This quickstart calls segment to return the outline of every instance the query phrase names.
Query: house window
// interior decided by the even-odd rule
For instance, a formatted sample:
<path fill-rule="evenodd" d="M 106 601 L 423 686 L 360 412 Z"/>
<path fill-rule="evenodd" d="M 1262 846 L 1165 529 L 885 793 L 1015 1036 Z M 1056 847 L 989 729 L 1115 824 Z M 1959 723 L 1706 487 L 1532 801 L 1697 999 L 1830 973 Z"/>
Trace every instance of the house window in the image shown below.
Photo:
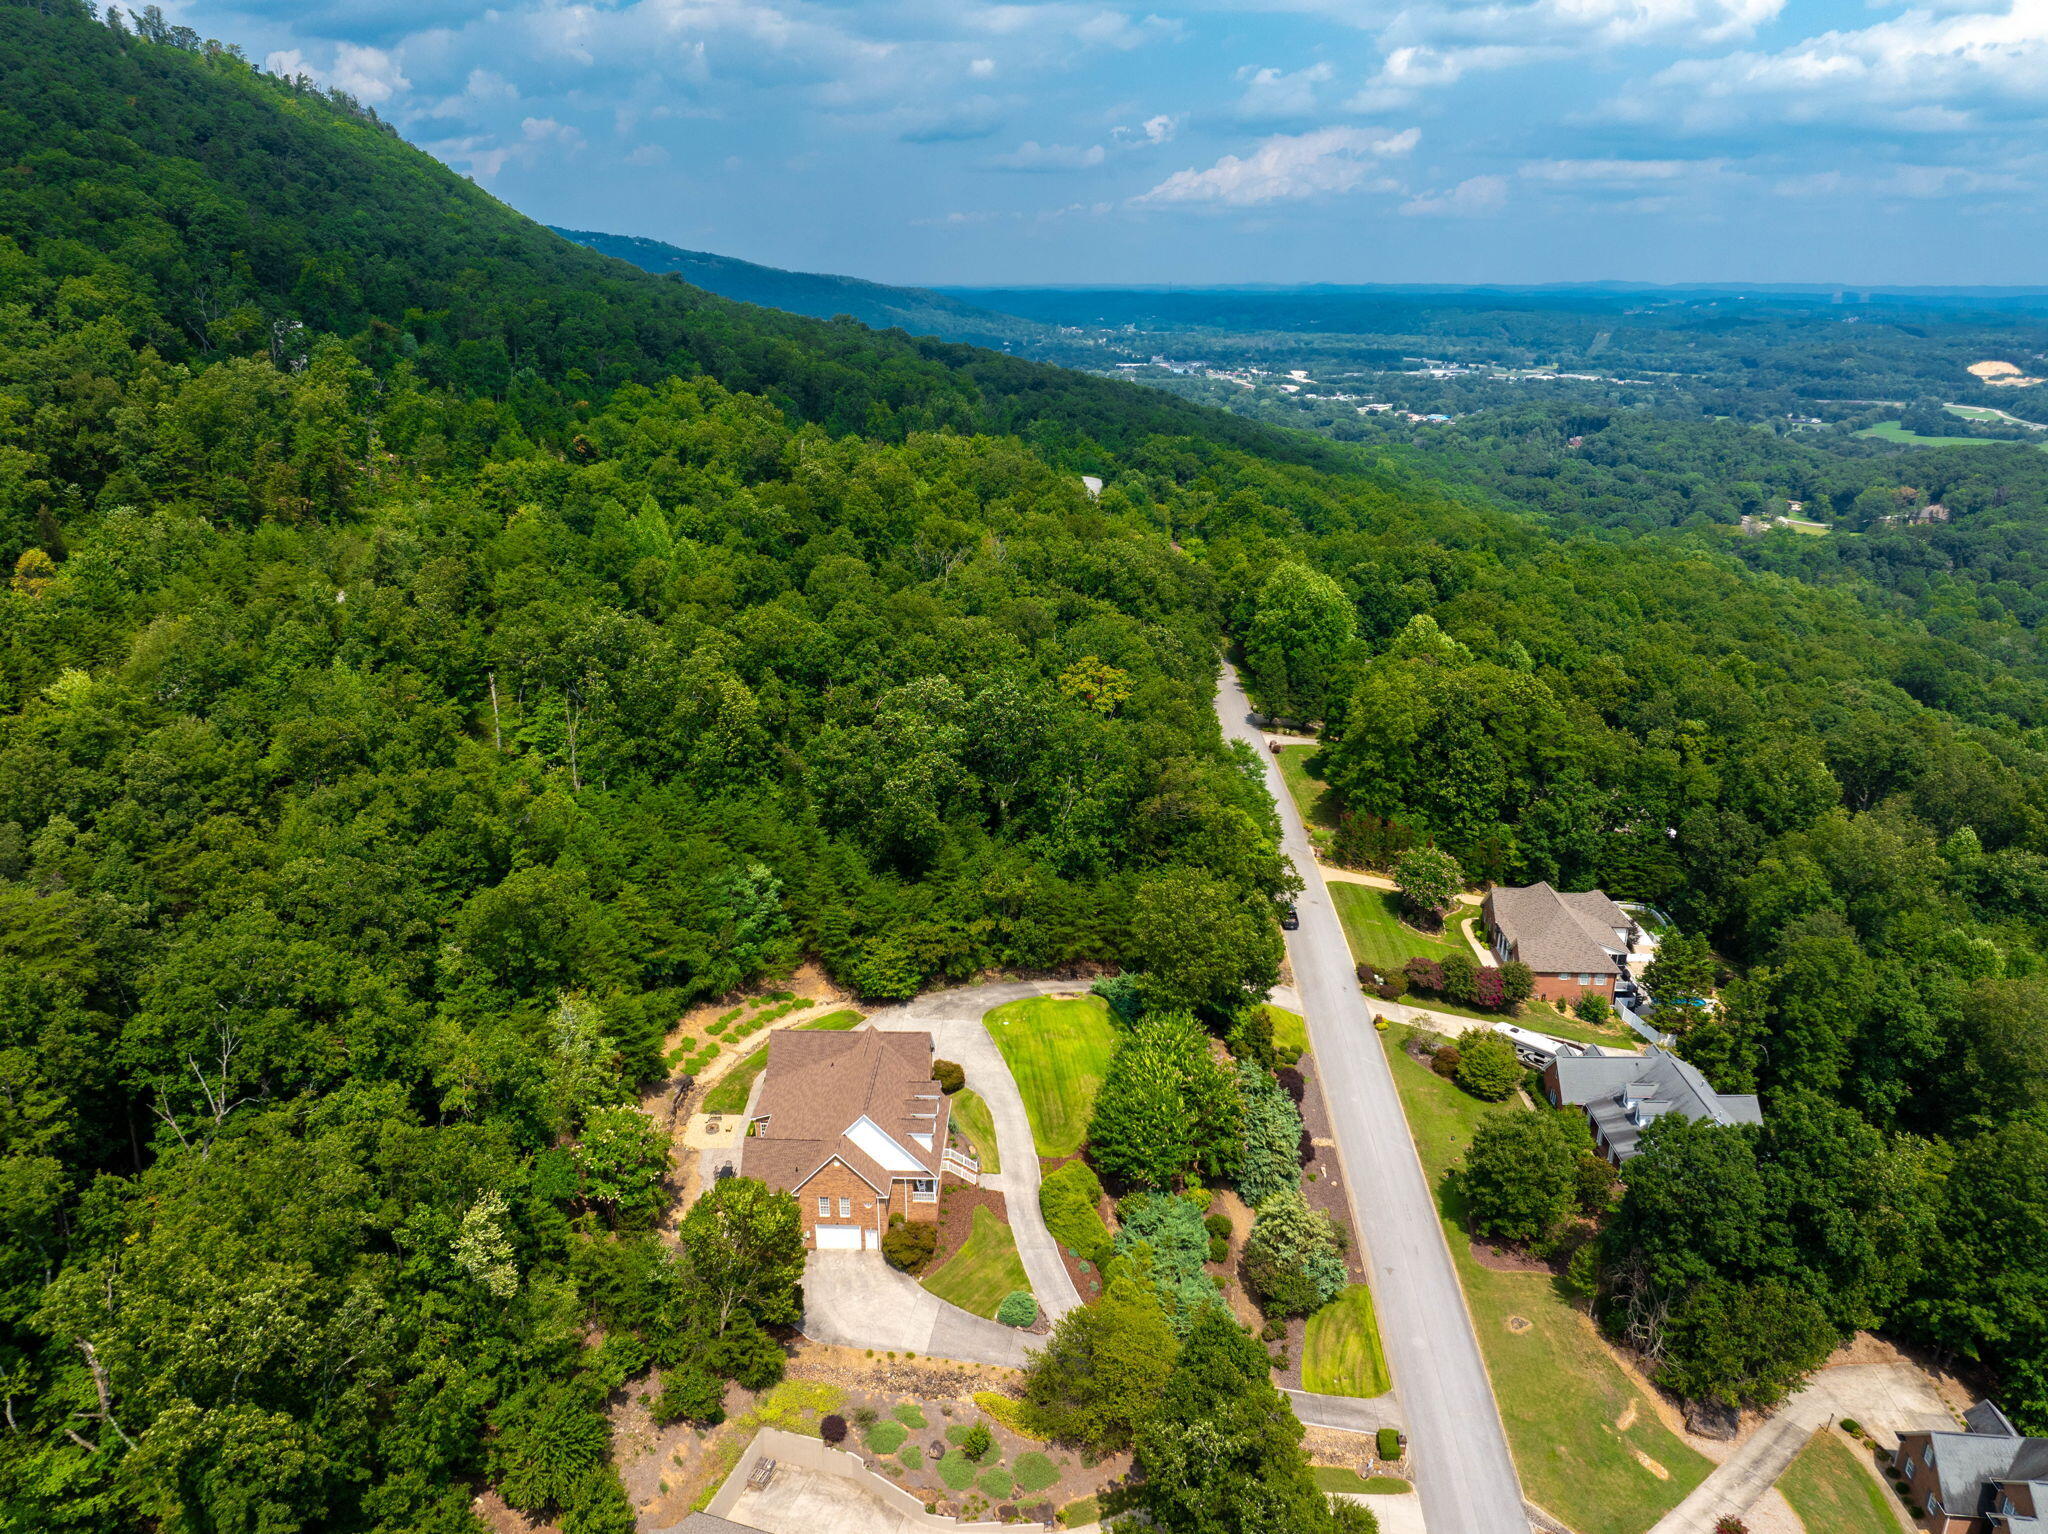
<path fill-rule="evenodd" d="M 1902 1462 L 1902 1472 L 1906 1478 L 1911 1479 L 1916 1473 L 1916 1467 L 1914 1459 L 1909 1455 Z"/>
<path fill-rule="evenodd" d="M 839 1208 L 838 1212 L 841 1218 L 849 1218 L 853 1214 L 851 1197 L 842 1197 L 838 1199 Z"/>
<path fill-rule="evenodd" d="M 1930 1515 L 1941 1516 L 1945 1513 L 1940 1497 L 1934 1494 L 1930 1494 L 1926 1503 Z"/>
<path fill-rule="evenodd" d="M 1580 974 L 1577 978 L 1578 983 L 1582 986 L 1588 985 L 1592 983 L 1592 976 L 1589 974 Z"/>
<path fill-rule="evenodd" d="M 829 1217 L 831 1213 L 831 1198 L 827 1196 L 819 1196 L 817 1200 L 819 1217 Z"/>

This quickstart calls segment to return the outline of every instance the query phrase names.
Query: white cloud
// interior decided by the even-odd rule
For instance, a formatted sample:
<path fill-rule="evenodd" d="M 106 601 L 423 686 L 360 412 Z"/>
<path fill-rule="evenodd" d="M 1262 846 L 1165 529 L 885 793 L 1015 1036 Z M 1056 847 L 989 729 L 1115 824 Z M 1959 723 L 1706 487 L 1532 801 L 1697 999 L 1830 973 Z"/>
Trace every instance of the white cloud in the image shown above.
<path fill-rule="evenodd" d="M 2048 100 L 2048 0 L 2011 0 L 2005 10 L 1942 14 L 1920 7 L 1866 28 L 1825 32 L 1774 53 L 1743 51 L 1715 59 L 1686 59 L 1671 65 L 1616 104 L 1620 115 L 1641 119 L 1674 117 L 1685 127 L 1706 128 L 1741 122 L 1762 111 L 1792 123 L 1844 117 L 1914 134 L 1972 129 L 1986 116 L 2042 117 Z"/>
<path fill-rule="evenodd" d="M 1100 165 L 1107 156 L 1103 145 L 1079 146 L 1044 144 L 1028 139 L 1014 151 L 992 157 L 985 163 L 993 169 L 1035 172 L 1076 170 Z"/>
<path fill-rule="evenodd" d="M 1352 127 L 1328 127 L 1297 135 L 1275 135 L 1266 139 L 1248 156 L 1226 155 L 1206 170 L 1183 169 L 1131 201 L 1138 205 L 1201 204 L 1243 207 L 1358 190 L 1376 161 L 1410 152 L 1421 137 L 1416 127 L 1383 135 Z"/>
<path fill-rule="evenodd" d="M 1334 78 L 1336 71 L 1329 62 L 1320 62 L 1290 73 L 1273 67 L 1241 69 L 1236 77 L 1247 84 L 1236 105 L 1236 113 L 1241 118 L 1252 120 L 1290 119 L 1313 116 L 1318 106 L 1318 88 Z"/>
<path fill-rule="evenodd" d="M 661 145 L 649 143 L 640 145 L 624 156 L 624 163 L 637 167 L 657 167 L 668 163 L 670 156 L 669 151 Z"/>
<path fill-rule="evenodd" d="M 381 106 L 412 87 L 395 56 L 383 49 L 342 42 L 335 47 L 333 61 L 324 67 L 313 64 L 300 49 L 273 51 L 264 61 L 267 72 L 290 78 L 302 75 L 346 92 L 367 106 Z"/>
<path fill-rule="evenodd" d="M 1525 178 L 1556 183 L 1628 184 L 1669 181 L 1696 174 L 1708 174 L 1719 170 L 1724 161 L 1593 159 L 1550 159 L 1529 162 L 1519 168 L 1518 174 Z"/>
<path fill-rule="evenodd" d="M 1137 145 L 1164 145 L 1173 139 L 1179 126 L 1177 118 L 1167 114 L 1156 114 L 1135 128 L 1119 125 L 1112 130 L 1112 136 L 1118 143 Z"/>
<path fill-rule="evenodd" d="M 968 69 L 969 76 L 976 78 L 987 78 L 993 76 L 996 67 L 993 58 L 979 57 L 971 60 Z"/>
<path fill-rule="evenodd" d="M 1404 216 L 1475 217 L 1489 215 L 1503 208 L 1506 202 L 1507 178 L 1499 175 L 1482 175 L 1466 179 L 1443 194 L 1412 198 L 1398 209 Z"/>

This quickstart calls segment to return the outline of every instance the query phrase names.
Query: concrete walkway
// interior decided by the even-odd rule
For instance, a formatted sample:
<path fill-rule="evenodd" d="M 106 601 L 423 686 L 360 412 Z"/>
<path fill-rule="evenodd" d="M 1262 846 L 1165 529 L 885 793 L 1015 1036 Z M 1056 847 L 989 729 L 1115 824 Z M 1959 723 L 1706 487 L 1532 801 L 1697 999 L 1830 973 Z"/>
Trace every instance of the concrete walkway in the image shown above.
<path fill-rule="evenodd" d="M 1393 1392 L 1370 1398 L 1333 1396 L 1288 1389 L 1283 1391 L 1293 1405 L 1297 1418 L 1306 1425 L 1373 1436 L 1382 1427 L 1399 1428 L 1403 1426 L 1398 1400 Z"/>
<path fill-rule="evenodd" d="M 1818 1429 L 1843 1416 L 1854 1419 L 1880 1440 L 1895 1448 L 1898 1432 L 1926 1428 L 1953 1429 L 1954 1418 L 1922 1375 L 1904 1364 L 1845 1365 L 1820 1372 L 1745 1440 L 1681 1504 L 1653 1526 L 1649 1534 L 1709 1534 L 1722 1517 L 1742 1517 L 1773 1486 Z"/>
<path fill-rule="evenodd" d="M 932 1032 L 937 1056 L 962 1065 L 967 1083 L 987 1104 L 995 1128 L 1002 1172 L 984 1177 L 983 1186 L 1003 1192 L 1008 1223 L 1033 1292 L 1044 1312 L 1054 1320 L 1082 1303 L 1056 1244 L 1045 1227 L 1039 1203 L 1040 1166 L 1024 1103 L 1013 1076 L 981 1020 L 986 1012 L 1005 1002 L 1049 994 L 1085 992 L 1084 982 L 1016 981 L 929 993 L 902 1005 L 878 1010 L 868 1021 L 878 1029 Z"/>
<path fill-rule="evenodd" d="M 807 1337 L 822 1343 L 1021 1368 L 1028 1363 L 1030 1348 L 1041 1338 L 970 1313 L 940 1300 L 873 1252 L 813 1251 L 806 1255 L 802 1330 Z"/>
<path fill-rule="evenodd" d="M 1414 1149 L 1391 1070 L 1356 978 L 1348 944 L 1296 808 L 1256 728 L 1235 672 L 1225 666 L 1215 702 L 1225 739 L 1244 741 L 1259 753 L 1283 829 L 1283 848 L 1307 886 L 1298 898 L 1299 930 L 1284 934 L 1330 1116 L 1343 1177 L 1366 1258 L 1388 1362 L 1401 1403 L 1425 1517 L 1438 1534 L 1527 1534 L 1530 1526 L 1499 1415 L 1428 1183 Z"/>

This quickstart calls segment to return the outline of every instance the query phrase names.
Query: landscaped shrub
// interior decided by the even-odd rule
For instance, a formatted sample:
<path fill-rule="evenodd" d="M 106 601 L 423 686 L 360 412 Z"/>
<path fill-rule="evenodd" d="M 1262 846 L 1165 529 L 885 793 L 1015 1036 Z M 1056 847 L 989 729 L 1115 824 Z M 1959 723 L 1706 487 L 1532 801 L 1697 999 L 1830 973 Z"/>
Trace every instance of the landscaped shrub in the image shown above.
<path fill-rule="evenodd" d="M 1862 1429 L 1860 1423 L 1855 1419 L 1843 1418 L 1840 1422 L 1840 1426 L 1843 1431 L 1853 1436 L 1862 1436 Z"/>
<path fill-rule="evenodd" d="M 892 1414 L 895 1420 L 914 1430 L 924 1430 L 928 1425 L 928 1419 L 922 1409 L 914 1403 L 903 1403 L 893 1409 Z"/>
<path fill-rule="evenodd" d="M 1134 975 L 1101 976 L 1091 984 L 1091 993 L 1104 999 L 1117 1019 L 1127 1025 L 1134 1025 L 1144 1009 L 1139 982 Z"/>
<path fill-rule="evenodd" d="M 891 1420 L 883 1420 L 875 1424 L 866 1434 L 866 1441 L 869 1449 L 878 1455 L 894 1454 L 905 1442 L 908 1437 L 908 1430 L 901 1423 Z"/>
<path fill-rule="evenodd" d="M 668 1371 L 664 1378 L 663 1387 L 651 1408 L 656 1420 L 666 1426 L 682 1420 L 708 1426 L 723 1422 L 725 1415 L 722 1402 L 724 1385 L 722 1381 L 701 1366 Z"/>
<path fill-rule="evenodd" d="M 902 1220 L 900 1216 L 894 1217 L 882 1240 L 883 1255 L 890 1264 L 903 1272 L 919 1273 L 928 1265 L 936 1251 L 938 1229 L 934 1223 Z"/>
<path fill-rule="evenodd" d="M 1309 1207 L 1299 1189 L 1288 1189 L 1261 1203 L 1240 1263 L 1240 1276 L 1268 1316 L 1305 1316 L 1327 1304 L 1344 1288 L 1347 1275 L 1341 1254 L 1345 1237 L 1327 1216 Z"/>
<path fill-rule="evenodd" d="M 1401 1456 L 1399 1431 L 1391 1427 L 1381 1427 L 1376 1434 L 1376 1456 L 1383 1461 L 1397 1461 Z"/>
<path fill-rule="evenodd" d="M 1050 1234 L 1058 1242 L 1084 1260 L 1099 1266 L 1108 1253 L 1112 1236 L 1097 1210 L 1103 1191 L 1098 1177 L 1084 1162 L 1070 1161 L 1049 1174 L 1040 1185 L 1041 1211 Z"/>
<path fill-rule="evenodd" d="M 1182 1325 L 1200 1305 L 1215 1303 L 1216 1289 L 1203 1265 L 1207 1262 L 1208 1238 L 1199 1213 L 1187 1200 L 1172 1194 L 1141 1194 L 1129 1195 L 1119 1203 L 1120 1226 L 1114 1246 L 1119 1255 L 1128 1254 L 1142 1242 L 1151 1248 L 1153 1282 L 1164 1303 L 1169 1317 Z"/>
<path fill-rule="evenodd" d="M 1448 954 L 1438 963 L 1443 979 L 1438 989 L 1444 998 L 1459 1005 L 1472 1005 L 1476 1000 L 1475 987 L 1479 966 L 1474 956 L 1468 951 L 1454 951 Z"/>
<path fill-rule="evenodd" d="M 1444 970 L 1438 962 L 1424 958 L 1417 957 L 1407 960 L 1404 969 L 1404 974 L 1409 990 L 1438 994 L 1442 992 L 1444 981 Z"/>
<path fill-rule="evenodd" d="M 1230 1244 L 1227 1236 L 1210 1235 L 1208 1247 L 1208 1261 L 1212 1263 L 1222 1263 L 1228 1260 Z"/>
<path fill-rule="evenodd" d="M 959 1448 L 978 1463 L 987 1463 L 996 1448 L 996 1441 L 992 1432 L 985 1423 L 977 1422 L 949 1430 L 948 1437 Z"/>
<path fill-rule="evenodd" d="M 965 1086 L 964 1068 L 957 1063 L 942 1059 L 935 1059 L 932 1064 L 933 1078 L 948 1095 L 956 1093 Z"/>
<path fill-rule="evenodd" d="M 1462 1035 L 1458 1044 L 1459 1060 L 1453 1076 L 1459 1087 L 1483 1101 L 1503 1101 L 1513 1093 L 1523 1073 L 1512 1044 L 1505 1038 L 1489 1030 L 1475 1028 Z"/>
<path fill-rule="evenodd" d="M 1448 1079 L 1454 1079 L 1461 1059 L 1460 1050 L 1456 1044 L 1447 1043 L 1437 1046 L 1431 1057 L 1431 1067 L 1435 1074 Z"/>
<path fill-rule="evenodd" d="M 1291 1066 L 1278 1068 L 1273 1074 L 1275 1081 L 1297 1107 L 1303 1103 L 1306 1090 L 1306 1082 L 1303 1073 Z"/>
<path fill-rule="evenodd" d="M 837 1414 L 830 1414 L 821 1419 L 819 1429 L 821 1439 L 828 1444 L 836 1445 L 843 1442 L 848 1435 L 848 1424 L 845 1418 Z"/>
<path fill-rule="evenodd" d="M 964 1491 L 973 1484 L 977 1469 L 971 1458 L 957 1447 L 945 1453 L 939 1460 L 936 1469 L 941 1482 L 949 1489 L 957 1492 Z"/>
<path fill-rule="evenodd" d="M 1212 1213 L 1205 1217 L 1203 1223 L 1205 1229 L 1211 1238 L 1222 1237 L 1227 1239 L 1232 1233 L 1233 1227 L 1229 1216 L 1219 1213 Z"/>
<path fill-rule="evenodd" d="M 852 1410 L 849 1415 L 853 1423 L 864 1431 L 872 1427 L 879 1419 L 878 1413 L 871 1407 L 863 1405 Z"/>
<path fill-rule="evenodd" d="M 1038 1320 L 1039 1308 L 1034 1296 L 1027 1290 L 1017 1290 L 1010 1293 L 999 1303 L 996 1318 L 999 1323 L 1016 1328 L 1027 1328 Z"/>
<path fill-rule="evenodd" d="M 896 1456 L 908 1474 L 914 1475 L 920 1472 L 924 1461 L 924 1453 L 921 1447 L 915 1444 L 906 1444 Z"/>
<path fill-rule="evenodd" d="M 999 1467 L 982 1470 L 977 1479 L 977 1488 L 992 1500 L 1008 1497 L 1014 1489 L 1014 1481 L 1010 1472 Z"/>
<path fill-rule="evenodd" d="M 1014 1461 L 1012 1470 L 1017 1490 L 1028 1493 L 1046 1490 L 1058 1482 L 1060 1472 L 1048 1456 L 1036 1451 L 1027 1451 Z"/>
<path fill-rule="evenodd" d="M 1718 1519 L 1714 1527 L 1714 1534 L 1749 1534 L 1748 1525 L 1740 1519 L 1730 1514 Z"/>
<path fill-rule="evenodd" d="M 1004 1428 L 1022 1437 L 1041 1442 L 1046 1441 L 1047 1436 L 1031 1419 L 1027 1403 L 1016 1398 L 992 1391 L 976 1391 L 972 1397 L 975 1406 Z"/>
<path fill-rule="evenodd" d="M 1237 1080 L 1242 1107 L 1242 1140 L 1236 1178 L 1237 1187 L 1245 1202 L 1254 1205 L 1299 1181 L 1299 1144 L 1304 1129 L 1299 1112 L 1273 1074 L 1250 1066 L 1240 1067 Z"/>
<path fill-rule="evenodd" d="M 1275 1054 L 1271 1015 L 1263 1005 L 1249 1005 L 1238 1009 L 1226 1038 L 1226 1045 L 1235 1061 L 1271 1069 Z"/>

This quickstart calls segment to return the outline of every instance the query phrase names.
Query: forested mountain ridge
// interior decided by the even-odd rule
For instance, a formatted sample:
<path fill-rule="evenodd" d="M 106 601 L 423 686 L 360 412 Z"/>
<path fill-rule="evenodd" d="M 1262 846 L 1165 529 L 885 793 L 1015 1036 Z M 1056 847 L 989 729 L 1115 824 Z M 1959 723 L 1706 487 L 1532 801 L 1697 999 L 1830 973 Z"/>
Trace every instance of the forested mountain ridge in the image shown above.
<path fill-rule="evenodd" d="M 1747 970 L 1725 1013 L 1688 1043 L 1729 1090 L 1747 1079 L 1826 1120 L 1853 1154 L 1822 1168 L 1715 1166 L 1757 1241 L 1633 1210 L 1638 1247 L 1670 1255 L 1649 1294 L 1709 1338 L 1712 1310 L 1793 1281 L 1826 1308 L 1799 1341 L 1882 1320 L 1984 1361 L 2021 1415 L 2048 1416 L 2038 1030 L 2048 856 L 2038 681 L 1912 621 L 1701 549 L 1565 538 L 1377 467 L 1367 453 L 1276 433 L 1101 379 L 732 304 L 566 245 L 411 150 L 354 106 L 285 84 L 155 22 L 144 39 L 66 0 L 0 2 L 0 477 L 11 580 L 0 598 L 0 1206 L 0 1521 L 56 1529 L 464 1531 L 480 1483 L 578 1533 L 630 1528 L 603 1405 L 627 1381 L 708 1389 L 777 1369 L 788 1291 L 713 1308 L 700 1269 L 651 1235 L 663 1150 L 626 1102 L 681 1008 L 815 955 L 863 995 L 892 998 L 985 969 L 1106 961 L 1231 989 L 1273 973 L 1273 897 L 1288 888 L 1262 791 L 1219 740 L 1209 703 L 1223 633 L 1286 659 L 1256 676 L 1271 698 L 1332 718 L 1332 774 L 1360 809 L 1455 849 L 1478 874 L 1591 882 L 1665 904 Z M 1698 1366 L 1702 1386 L 1742 1391 L 1786 1357 Z"/>
<path fill-rule="evenodd" d="M 672 273 L 708 291 L 740 301 L 827 319 L 844 314 L 876 329 L 901 328 L 915 335 L 933 334 L 949 340 L 987 346 L 1049 339 L 1047 326 L 971 305 L 927 289 L 893 286 L 849 277 L 790 271 L 705 252 L 688 250 L 653 239 L 552 227 L 562 237 L 656 273 Z"/>

